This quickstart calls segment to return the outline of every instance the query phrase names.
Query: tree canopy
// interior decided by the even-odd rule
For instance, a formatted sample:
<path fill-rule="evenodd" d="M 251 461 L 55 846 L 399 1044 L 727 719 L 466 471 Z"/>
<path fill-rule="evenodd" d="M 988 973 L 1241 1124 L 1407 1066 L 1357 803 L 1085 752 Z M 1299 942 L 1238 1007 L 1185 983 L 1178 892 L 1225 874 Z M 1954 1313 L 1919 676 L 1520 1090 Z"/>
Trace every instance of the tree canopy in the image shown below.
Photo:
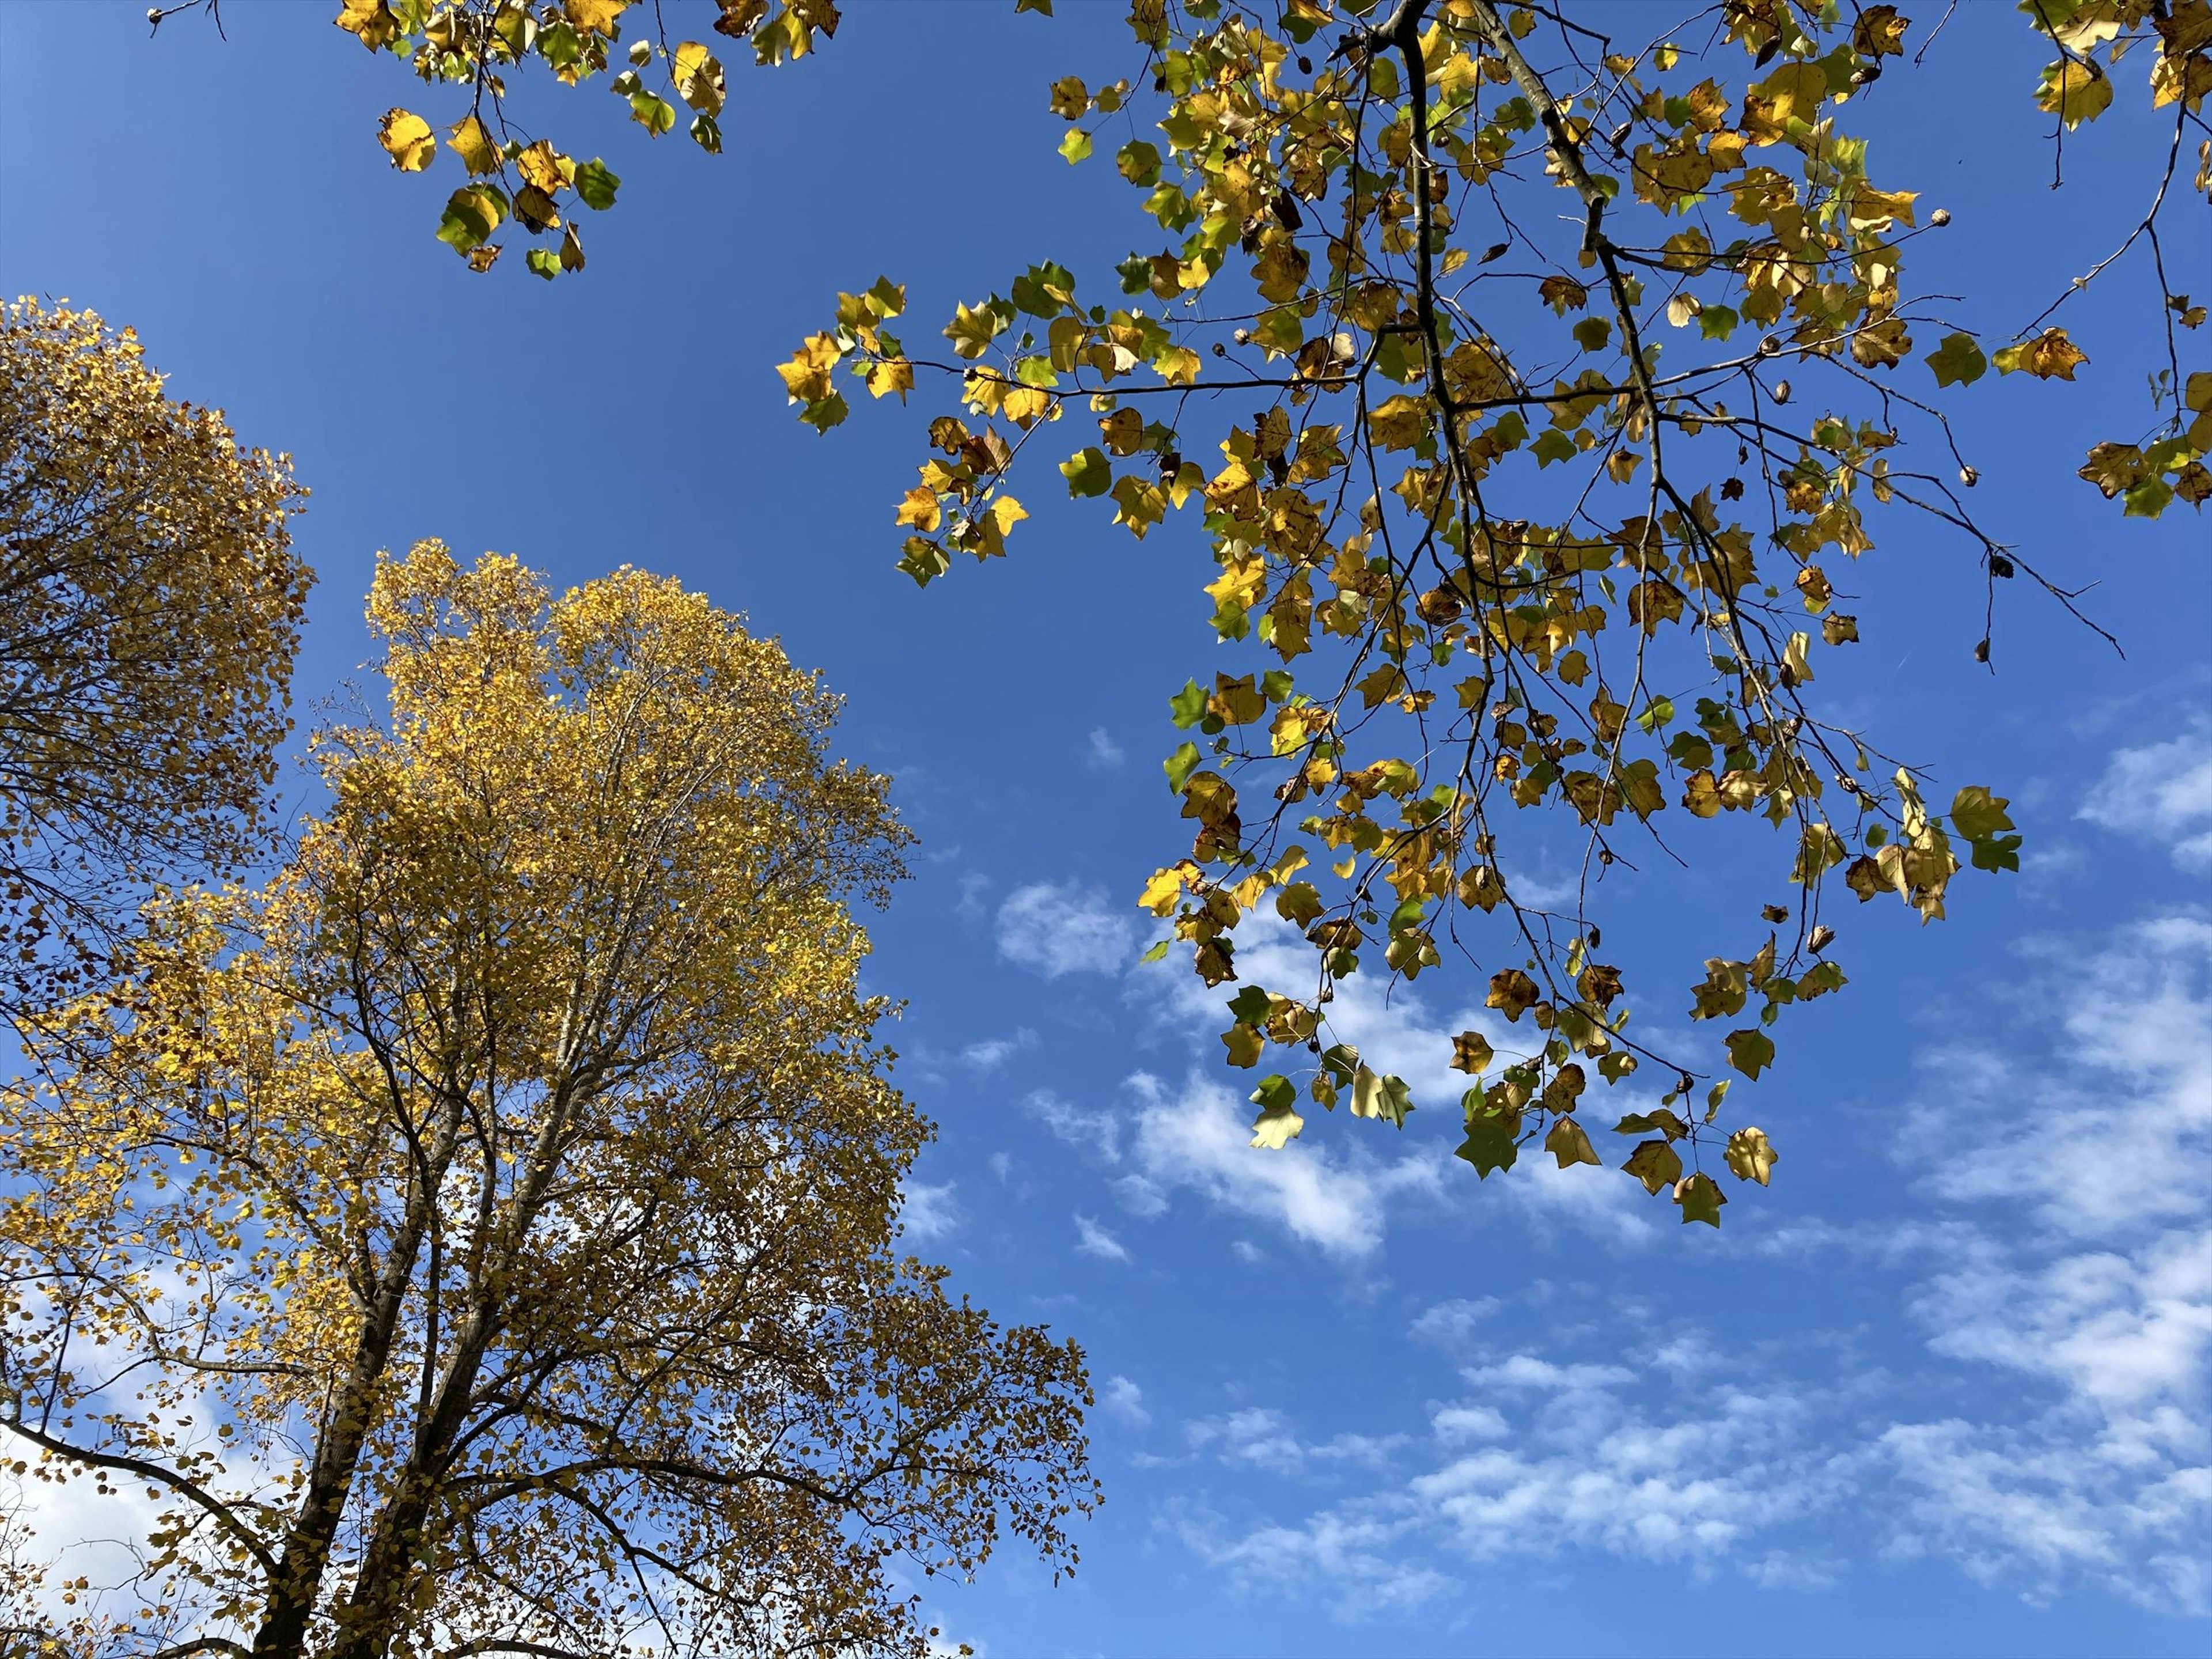
<path fill-rule="evenodd" d="M 939 350 L 910 349 L 898 283 L 848 294 L 779 372 L 800 418 L 825 433 L 848 417 L 846 387 L 939 399 L 917 480 L 895 505 L 902 569 L 921 585 L 1004 552 L 1028 512 L 1011 489 L 1018 471 L 1098 504 L 1136 538 L 1187 513 L 1211 547 L 1202 613 L 1242 660 L 1184 685 L 1171 709 L 1190 736 L 1164 763 L 1194 844 L 1142 891 L 1207 986 L 1230 986 L 1227 1059 L 1256 1072 L 1255 1146 L 1280 1147 L 1314 1103 L 1401 1124 L 1415 1103 L 1389 1062 L 1335 1039 L 1327 1008 L 1342 976 L 1472 968 L 1516 1040 L 1463 1033 L 1465 1158 L 1485 1176 L 1539 1144 L 1563 1165 L 1605 1163 L 1577 1114 L 1591 1083 L 1657 1068 L 1662 1106 L 1621 1118 L 1628 1171 L 1692 1219 L 1719 1224 L 1721 1170 L 1765 1184 L 1778 1152 L 1724 1097 L 1772 1063 L 1783 1012 L 1846 985 L 1835 904 L 1890 897 L 1932 922 L 1962 869 L 2017 870 L 2021 847 L 1999 781 L 1931 779 L 1820 697 L 1822 666 L 1863 640 L 1852 592 L 1886 580 L 1876 538 L 1924 538 L 1979 564 L 1989 603 L 1961 647 L 1991 663 L 2000 588 L 2027 585 L 2070 610 L 2076 598 L 1970 505 L 1978 474 L 1951 432 L 1952 400 L 1994 370 L 2053 400 L 2091 363 L 2066 304 L 2124 258 L 2148 261 L 2164 310 L 2143 430 L 2084 435 L 2083 480 L 2138 519 L 2212 495 L 2212 373 L 2184 365 L 2206 307 L 2172 285 L 2161 227 L 2185 195 L 2212 196 L 2212 8 L 2197 0 L 2028 0 L 2020 13 L 2056 54 L 2021 105 L 2048 118 L 2055 162 L 2123 94 L 2172 120 L 2132 234 L 2022 327 L 1912 288 L 1911 245 L 1953 220 L 1852 128 L 1875 97 L 1942 98 L 1913 19 L 1899 6 L 1733 0 L 1651 40 L 1610 39 L 1597 9 L 1462 0 L 1133 0 L 1129 58 L 1047 88 L 1071 166 L 1105 159 L 1137 193 L 1130 257 L 1103 273 L 1040 259 L 945 320 Z M 450 112 L 390 111 L 379 137 L 397 168 L 425 171 L 445 143 L 464 169 L 437 233 L 480 272 L 518 235 L 540 276 L 582 269 L 577 215 L 611 207 L 619 179 L 534 127 L 540 82 L 607 86 L 654 138 L 679 123 L 710 153 L 732 85 L 710 34 L 773 68 L 822 49 L 840 23 L 828 0 L 629 6 L 624 0 L 345 0 L 337 25 L 406 63 Z M 1599 918 L 1608 886 L 1687 860 L 1699 845 L 1713 858 L 1768 857 L 1797 896 L 1716 923 L 1701 971 L 1656 1006 L 1728 1025 L 1721 1076 L 1628 1028 L 1643 980 L 1607 960 Z M 1296 927 L 1312 947 L 1302 983 L 1240 981 L 1234 945 L 1255 922 Z M 1578 873 L 1571 902 L 1535 901 L 1517 872 L 1535 841 L 1565 831 Z M 1747 829 L 1762 820 L 1781 836 L 1765 855 Z"/>
<path fill-rule="evenodd" d="M 219 411 L 171 400 L 131 331 L 111 331 L 96 314 L 21 299 L 0 309 L 0 884 L 1 1016 L 16 1026 L 88 975 L 96 979 L 144 884 L 170 875 L 236 870 L 265 848 L 266 817 L 310 573 L 291 550 L 287 525 L 307 492 L 291 481 L 289 457 L 240 447 Z"/>
<path fill-rule="evenodd" d="M 950 1299 L 939 1270 L 898 1254 L 900 1180 L 932 1129 L 884 1079 L 884 1003 L 859 988 L 867 941 L 851 907 L 884 896 L 906 840 L 878 776 L 830 757 L 834 698 L 769 642 L 674 582 L 628 568 L 557 596 L 514 559 L 487 555 L 470 568 L 432 542 L 380 566 L 368 607 L 391 710 L 325 728 L 313 745 L 330 801 L 266 886 L 179 890 L 152 907 L 128 972 L 41 1021 L 33 1077 L 7 1090 L 0 1148 L 0 1407 L 34 1478 L 145 1487 L 161 1509 L 123 1600 L 92 1608 L 65 1636 L 82 1651 L 373 1654 L 927 1651 L 907 1572 L 971 1571 L 1009 1530 L 1060 1570 L 1075 1562 L 1065 1522 L 1094 1501 L 1080 1420 L 1090 1397 L 1079 1350 Z"/>

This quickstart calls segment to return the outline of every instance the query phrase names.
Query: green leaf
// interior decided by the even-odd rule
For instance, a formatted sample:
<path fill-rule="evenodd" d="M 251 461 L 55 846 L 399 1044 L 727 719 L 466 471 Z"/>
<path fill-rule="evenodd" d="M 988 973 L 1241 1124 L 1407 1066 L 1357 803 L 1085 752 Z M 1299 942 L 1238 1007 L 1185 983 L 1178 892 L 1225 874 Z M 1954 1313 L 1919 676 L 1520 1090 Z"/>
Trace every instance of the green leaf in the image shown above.
<path fill-rule="evenodd" d="M 1554 462 L 1571 459 L 1577 452 L 1575 444 L 1562 431 L 1548 430 L 1537 438 L 1530 451 L 1540 467 L 1546 467 Z"/>
<path fill-rule="evenodd" d="M 1138 139 L 1125 144 L 1116 155 L 1116 167 L 1121 176 L 1132 184 L 1142 187 L 1149 187 L 1158 181 L 1161 162 L 1160 155 L 1156 146 Z"/>
<path fill-rule="evenodd" d="M 1483 1111 L 1468 1120 L 1465 1139 L 1455 1154 L 1474 1167 L 1479 1176 L 1485 1179 L 1493 1170 L 1511 1169 L 1517 1159 L 1517 1115 L 1507 1117 Z"/>
<path fill-rule="evenodd" d="M 690 134 L 698 145 L 709 154 L 720 154 L 722 149 L 721 132 L 718 122 L 713 118 L 702 112 L 695 116 L 689 128 Z"/>
<path fill-rule="evenodd" d="M 1076 128 L 1071 128 L 1066 134 L 1058 147 L 1059 152 L 1070 166 L 1074 165 L 1089 157 L 1092 152 L 1093 142 L 1091 135 Z"/>
<path fill-rule="evenodd" d="M 1986 372 L 1989 362 L 1977 343 L 1969 336 L 1960 331 L 1946 336 L 1938 348 L 1925 358 L 1939 386 L 1971 384 Z"/>
<path fill-rule="evenodd" d="M 1170 700 L 1171 718 L 1177 729 L 1187 729 L 1199 723 L 1205 716 L 1207 702 L 1207 692 L 1193 679 Z"/>
<path fill-rule="evenodd" d="M 1363 1065 L 1354 1073 L 1350 1112 L 1356 1116 L 1389 1120 L 1402 1130 L 1406 1115 L 1414 1109 L 1407 1085 L 1396 1075 L 1380 1075 Z"/>
<path fill-rule="evenodd" d="M 526 252 L 526 267 L 535 274 L 546 280 L 551 281 L 559 275 L 560 264 L 557 252 L 553 249 L 534 248 Z"/>
<path fill-rule="evenodd" d="M 1753 1028 L 1732 1031 L 1725 1040 L 1731 1064 L 1747 1077 L 1755 1080 L 1762 1068 L 1771 1066 L 1776 1052 L 1772 1041 L 1762 1031 Z"/>
<path fill-rule="evenodd" d="M 585 204 L 595 210 L 604 210 L 613 206 L 621 180 L 599 160 L 596 158 L 578 166 L 574 181 L 575 191 Z"/>
<path fill-rule="evenodd" d="M 1107 457 L 1097 447 L 1089 447 L 1060 465 L 1059 470 L 1067 480 L 1070 496 L 1073 498 L 1094 497 L 1105 495 L 1112 484 L 1112 467 Z"/>
<path fill-rule="evenodd" d="M 1289 1079 L 1280 1074 L 1272 1074 L 1263 1079 L 1248 1097 L 1252 1103 L 1260 1106 L 1263 1112 L 1279 1112 L 1294 1109 L 1297 1098 L 1297 1090 Z"/>
<path fill-rule="evenodd" d="M 2018 871 L 2020 867 L 2018 854 L 2023 838 L 2017 834 L 1975 841 L 1972 843 L 1971 863 L 1975 867 L 1992 872 Z"/>
<path fill-rule="evenodd" d="M 1969 786 L 1956 791 L 1950 816 L 1959 832 L 1970 840 L 1981 840 L 2015 827 L 2008 812 L 2008 799 L 1995 797 L 1986 787 Z"/>
<path fill-rule="evenodd" d="M 641 90 L 631 95 L 629 101 L 632 118 L 647 129 L 650 136 L 657 137 L 673 129 L 676 119 L 676 111 L 672 106 L 653 93 Z"/>
<path fill-rule="evenodd" d="M 1167 954 L 1171 943 L 1170 939 L 1164 939 L 1158 941 L 1141 954 L 1138 960 L 1139 963 L 1155 963 L 1164 959 Z"/>
<path fill-rule="evenodd" d="M 1163 763 L 1171 791 L 1180 794 L 1190 775 L 1200 764 L 1200 756 L 1194 744 L 1185 742 Z"/>
<path fill-rule="evenodd" d="M 1728 1201 L 1718 1185 L 1710 1176 L 1698 1172 L 1678 1185 L 1675 1196 L 1681 1211 L 1681 1222 L 1702 1221 L 1717 1229 L 1720 1226 L 1719 1208 Z"/>
<path fill-rule="evenodd" d="M 441 218 L 436 238 L 464 253 L 481 245 L 494 234 L 506 216 L 506 202 L 497 191 L 484 185 L 469 185 L 453 191 Z"/>
<path fill-rule="evenodd" d="M 2173 498 L 2173 491 L 2162 477 L 2153 475 L 2123 491 L 2124 515 L 2157 520 Z"/>

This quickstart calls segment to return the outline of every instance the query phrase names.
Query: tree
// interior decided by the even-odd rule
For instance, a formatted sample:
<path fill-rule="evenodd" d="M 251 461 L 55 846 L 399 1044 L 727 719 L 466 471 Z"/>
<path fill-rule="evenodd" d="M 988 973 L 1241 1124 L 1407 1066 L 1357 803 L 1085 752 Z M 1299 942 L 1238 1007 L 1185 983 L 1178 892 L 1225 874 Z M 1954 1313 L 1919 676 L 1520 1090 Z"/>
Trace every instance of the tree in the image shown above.
<path fill-rule="evenodd" d="M 1060 1570 L 1075 1563 L 1063 1522 L 1093 1503 L 1080 1419 L 1090 1398 L 1079 1350 L 947 1298 L 942 1270 L 896 1255 L 900 1178 L 932 1130 L 883 1078 L 882 1003 L 858 988 L 867 941 L 849 906 L 883 898 L 905 840 L 878 777 L 828 757 L 835 700 L 769 643 L 675 583 L 627 568 L 556 598 L 514 560 L 488 555 L 470 570 L 429 542 L 379 568 L 368 605 L 391 690 L 390 720 L 329 728 L 315 742 L 330 804 L 265 890 L 185 892 L 158 906 L 129 980 L 69 1007 L 43 1076 L 11 1091 L 0 1169 L 6 1419 L 41 1479 L 147 1486 L 163 1511 L 122 1608 L 72 1633 L 100 1652 L 151 1651 L 198 1632 L 202 1651 L 364 1655 L 925 1650 L 897 1566 L 970 1572 L 1009 1528 Z"/>
<path fill-rule="evenodd" d="M 85 975 L 100 975 L 147 879 L 186 872 L 237 870 L 262 851 L 276 747 L 289 729 L 287 692 L 311 573 L 290 550 L 287 523 L 306 492 L 291 481 L 289 457 L 240 449 L 219 411 L 169 400 L 131 330 L 112 333 L 96 315 L 21 300 L 0 309 L 0 944 L 9 966 L 0 980 L 0 1017 L 15 1025 Z"/>
<path fill-rule="evenodd" d="M 1730 1079 L 1766 1070 L 1784 1009 L 1843 988 L 1831 909 L 1838 881 L 1863 903 L 1888 893 L 1933 921 L 1960 867 L 2017 868 L 2008 800 L 1979 783 L 1948 793 L 1821 704 L 1814 681 L 1861 634 L 1843 600 L 1878 529 L 1914 514 L 1978 562 L 1990 599 L 2021 577 L 2071 611 L 2075 597 L 1977 520 L 1946 406 L 1986 373 L 2063 384 L 2090 362 L 2054 314 L 2128 254 L 2148 255 L 2165 327 L 2148 429 L 2096 442 L 2081 475 L 2135 518 L 2212 495 L 2212 372 L 2183 372 L 2179 340 L 2206 312 L 2171 284 L 2160 229 L 2191 139 L 2196 194 L 2212 192 L 2212 9 L 2203 0 L 2030 0 L 2019 9 L 2057 54 L 2032 92 L 2062 167 L 2069 137 L 2111 107 L 2122 79 L 2172 124 L 2136 231 L 2024 328 L 1999 336 L 1905 285 L 1911 243 L 1949 222 L 1848 128 L 1875 95 L 1948 96 L 1898 6 L 1727 0 L 1698 43 L 1613 41 L 1595 12 L 1476 0 L 1132 0 L 1130 62 L 1048 88 L 1071 165 L 1123 127 L 1113 166 L 1141 198 L 1141 242 L 1113 272 L 1113 293 L 1047 259 L 950 318 L 950 358 L 910 352 L 890 330 L 907 296 L 889 279 L 851 295 L 779 372 L 802 420 L 825 432 L 848 417 L 841 367 L 879 398 L 933 379 L 946 391 L 916 483 L 896 507 L 903 571 L 927 586 L 962 555 L 997 557 L 1027 512 L 1007 486 L 1033 450 L 1139 538 L 1180 510 L 1201 518 L 1213 555 L 1204 610 L 1248 671 L 1191 680 L 1171 706 L 1193 736 L 1165 763 L 1195 842 L 1143 891 L 1208 986 L 1233 982 L 1239 927 L 1294 925 L 1313 948 L 1302 984 L 1237 988 L 1222 1041 L 1236 1066 L 1286 1055 L 1255 1087 L 1255 1146 L 1277 1147 L 1303 1130 L 1302 1099 L 1403 1124 L 1409 1091 L 1329 1029 L 1334 982 L 1358 970 L 1411 979 L 1454 957 L 1485 977 L 1498 1024 L 1460 1036 L 1465 1158 L 1484 1176 L 1539 1144 L 1563 1165 L 1603 1162 L 1576 1113 L 1589 1085 L 1653 1066 L 1668 1083 L 1660 1109 L 1625 1115 L 1628 1171 L 1692 1219 L 1719 1224 L 1719 1166 L 1764 1185 L 1778 1154 L 1759 1127 L 1720 1118 Z M 526 259 L 544 277 L 581 268 L 572 210 L 611 204 L 613 174 L 510 125 L 512 102 L 541 79 L 608 84 L 653 137 L 692 107 L 692 137 L 711 153 L 728 81 L 705 35 L 746 38 L 762 66 L 794 61 L 836 29 L 825 0 L 630 7 L 623 0 L 344 0 L 337 27 L 470 100 L 446 133 L 466 173 L 438 234 L 483 271 L 502 228 L 561 241 Z M 1733 923 L 1689 991 L 1692 1018 L 1728 1021 L 1724 1063 L 1650 1047 L 1627 1030 L 1630 977 L 1605 959 L 1595 900 L 1641 863 L 1684 859 L 1680 825 L 1734 860 L 1755 818 L 1778 828 L 1796 900 Z M 1581 874 L 1571 906 L 1533 902 L 1516 871 L 1563 829 Z M 435 160 L 432 123 L 394 108 L 380 140 L 403 172 Z"/>

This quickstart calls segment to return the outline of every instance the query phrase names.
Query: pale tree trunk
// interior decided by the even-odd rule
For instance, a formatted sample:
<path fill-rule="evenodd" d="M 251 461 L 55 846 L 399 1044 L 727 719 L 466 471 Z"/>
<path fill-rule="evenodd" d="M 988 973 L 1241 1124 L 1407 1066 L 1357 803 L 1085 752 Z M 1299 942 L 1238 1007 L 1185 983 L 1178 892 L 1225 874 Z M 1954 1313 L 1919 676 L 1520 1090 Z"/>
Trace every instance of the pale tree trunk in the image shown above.
<path fill-rule="evenodd" d="M 333 1540 L 349 1497 L 372 1423 L 374 1403 L 388 1365 L 422 1244 L 431 1224 L 440 1177 L 451 1158 L 462 1119 L 461 1101 L 451 1097 L 442 1104 L 433 1146 L 413 1176 L 408 1206 L 386 1254 L 344 1383 L 318 1441 L 308 1482 L 284 1541 L 270 1594 L 252 1649 L 252 1659 L 300 1659 L 315 1611 Z"/>

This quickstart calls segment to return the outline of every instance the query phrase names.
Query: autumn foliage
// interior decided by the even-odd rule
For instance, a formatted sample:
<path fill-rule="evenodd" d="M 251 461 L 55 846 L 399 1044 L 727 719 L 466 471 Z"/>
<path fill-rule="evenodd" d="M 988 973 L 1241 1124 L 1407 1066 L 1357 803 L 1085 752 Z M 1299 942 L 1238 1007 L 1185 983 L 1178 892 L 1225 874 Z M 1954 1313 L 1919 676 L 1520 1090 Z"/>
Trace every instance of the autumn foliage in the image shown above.
<path fill-rule="evenodd" d="M 287 524 L 306 492 L 291 481 L 289 457 L 240 447 L 219 411 L 171 400 L 131 331 L 111 331 L 97 315 L 25 299 L 0 309 L 0 1015 L 19 1026 L 64 988 L 100 972 L 135 895 L 163 876 L 234 870 L 262 851 L 277 745 L 287 733 L 289 679 L 310 574 L 290 549 Z"/>
<path fill-rule="evenodd" d="M 556 597 L 511 558 L 462 567 L 434 542 L 380 566 L 368 605 L 392 708 L 316 738 L 329 802 L 266 888 L 178 894 L 156 908 L 129 977 L 54 1014 L 34 1077 L 8 1091 L 0 1146 L 0 1396 L 37 1480 L 143 1483 L 164 1511 L 128 1595 L 70 1633 L 73 1651 L 151 1651 L 188 1633 L 264 1656 L 423 1654 L 494 1638 L 599 1656 L 648 1636 L 714 1653 L 924 1650 L 903 1570 L 972 1571 L 1008 1530 L 1063 1569 L 1075 1559 L 1065 1522 L 1088 1506 L 1080 1353 L 1033 1328 L 1000 1328 L 897 1249 L 901 1177 L 932 1131 L 884 1079 L 881 1003 L 857 988 L 866 940 L 849 907 L 884 896 L 903 840 L 878 777 L 830 759 L 833 699 L 767 642 L 673 582 L 628 569 Z"/>

